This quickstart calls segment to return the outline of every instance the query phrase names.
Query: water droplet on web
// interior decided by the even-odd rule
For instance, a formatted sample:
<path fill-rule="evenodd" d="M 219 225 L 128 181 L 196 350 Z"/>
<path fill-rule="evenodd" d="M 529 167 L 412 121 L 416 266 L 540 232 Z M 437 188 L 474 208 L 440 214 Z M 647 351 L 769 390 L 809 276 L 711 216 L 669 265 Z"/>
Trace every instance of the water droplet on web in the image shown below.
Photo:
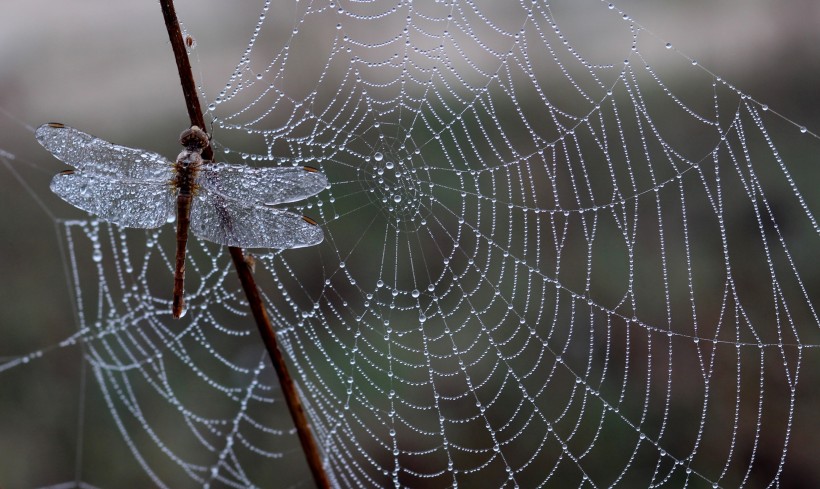
<path fill-rule="evenodd" d="M 401 195 L 397 194 L 393 196 L 393 197 L 394 202 L 398 203 L 401 202 L 402 199 Z"/>
<path fill-rule="evenodd" d="M 92 254 L 92 260 L 95 262 L 101 262 L 103 256 L 101 251 L 99 248 L 95 248 Z"/>
<path fill-rule="evenodd" d="M 394 167 L 394 163 L 391 161 L 389 161 L 385 163 L 385 167 L 388 169 L 393 169 Z"/>
<path fill-rule="evenodd" d="M 379 162 L 383 160 L 384 157 L 382 153 L 380 152 L 376 152 L 374 155 L 374 157 L 375 161 Z"/>

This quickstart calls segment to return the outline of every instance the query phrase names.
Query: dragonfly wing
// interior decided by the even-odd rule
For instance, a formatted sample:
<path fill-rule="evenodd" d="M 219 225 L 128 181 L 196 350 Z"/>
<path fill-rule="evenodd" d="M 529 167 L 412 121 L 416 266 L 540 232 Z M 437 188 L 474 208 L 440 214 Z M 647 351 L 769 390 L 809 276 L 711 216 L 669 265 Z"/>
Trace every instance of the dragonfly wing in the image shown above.
<path fill-rule="evenodd" d="M 65 201 L 102 219 L 125 227 L 144 228 L 156 228 L 166 223 L 174 214 L 174 194 L 166 182 L 146 182 L 115 179 L 106 175 L 88 174 L 69 170 L 55 175 L 50 185 L 51 190 Z"/>
<path fill-rule="evenodd" d="M 274 248 L 278 249 L 295 248 L 316 245 L 323 241 L 323 232 L 319 226 L 306 220 L 300 215 L 281 209 L 260 205 L 249 205 L 201 187 L 193 200 L 191 214 L 191 231 L 201 238 L 223 245 L 250 248 Z"/>
<path fill-rule="evenodd" d="M 320 192 L 329 185 L 325 175 L 309 167 L 277 167 L 257 168 L 223 163 L 205 164 L 200 171 L 198 185 L 212 192 L 240 202 L 245 205 L 262 204 L 279 204 L 292 202 L 304 199 Z"/>
<path fill-rule="evenodd" d="M 166 181 L 171 178 L 172 164 L 162 156 L 152 152 L 116 145 L 73 128 L 57 123 L 51 123 L 40 126 L 35 132 L 35 136 L 42 146 L 52 153 L 55 157 L 87 174 L 114 175 L 124 178 L 151 181 Z"/>

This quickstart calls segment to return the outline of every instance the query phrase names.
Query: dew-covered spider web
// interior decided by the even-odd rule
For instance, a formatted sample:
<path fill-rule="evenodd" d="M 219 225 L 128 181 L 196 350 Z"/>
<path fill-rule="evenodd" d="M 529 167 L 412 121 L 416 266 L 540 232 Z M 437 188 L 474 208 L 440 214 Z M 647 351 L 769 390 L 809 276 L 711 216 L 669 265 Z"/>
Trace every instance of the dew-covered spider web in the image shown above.
<path fill-rule="evenodd" d="M 339 487 L 785 487 L 792 454 L 811 450 L 792 429 L 797 417 L 817 414 L 794 409 L 818 366 L 818 195 L 815 181 L 820 144 L 816 134 L 783 118 L 649 32 L 614 5 L 588 0 L 583 22 L 569 22 L 575 2 L 462 0 L 306 1 L 266 2 L 232 73 L 201 88 L 219 160 L 258 166 L 284 164 L 311 165 L 326 174 L 331 186 L 317 196 L 290 208 L 316 219 L 326 235 L 322 245 L 295 251 L 250 250 L 255 272 L 332 480 Z M 125 230 L 91 219 L 62 222 L 68 272 L 76 299 L 79 331 L 59 346 L 80 345 L 133 461 L 160 487 L 310 487 L 313 482 L 226 249 L 194 239 L 189 242 L 185 317 L 177 322 L 169 317 L 175 237 L 172 225 L 155 231 Z M 200 67 L 209 63 L 205 42 L 193 47 Z"/>

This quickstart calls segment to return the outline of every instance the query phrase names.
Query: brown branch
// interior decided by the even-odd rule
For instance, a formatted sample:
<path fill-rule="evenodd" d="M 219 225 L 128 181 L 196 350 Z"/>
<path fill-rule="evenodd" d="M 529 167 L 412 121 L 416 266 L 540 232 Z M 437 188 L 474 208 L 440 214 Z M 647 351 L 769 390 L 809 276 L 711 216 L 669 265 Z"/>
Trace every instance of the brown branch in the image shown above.
<path fill-rule="evenodd" d="M 294 382 L 288 371 L 286 362 L 278 346 L 275 331 L 272 326 L 250 268 L 244 258 L 242 249 L 237 247 L 229 247 L 232 259 L 263 341 L 270 357 L 296 428 L 307 461 L 317 486 L 323 489 L 330 488 L 330 482 L 323 465 L 318 447 L 313 437 Z M 196 90 L 196 86 L 172 0 L 159 0 L 175 57 L 191 123 L 205 130 L 205 122 Z M 213 160 L 213 152 L 209 145 L 202 153 L 203 160 Z"/>
<path fill-rule="evenodd" d="M 205 122 L 198 96 L 192 70 L 173 3 L 173 0 L 160 0 L 160 4 L 174 54 L 191 124 L 205 130 Z M 209 146 L 202 151 L 203 160 L 209 161 L 213 159 L 213 149 Z"/>
<path fill-rule="evenodd" d="M 280 386 L 286 400 L 307 460 L 313 474 L 317 486 L 321 488 L 329 488 L 330 484 L 323 467 L 320 455 L 305 414 L 294 382 L 288 371 L 285 360 L 277 344 L 275 331 L 272 327 L 249 266 L 244 259 L 242 248 L 230 247 L 229 249 L 256 322 L 275 369 L 279 378 Z"/>

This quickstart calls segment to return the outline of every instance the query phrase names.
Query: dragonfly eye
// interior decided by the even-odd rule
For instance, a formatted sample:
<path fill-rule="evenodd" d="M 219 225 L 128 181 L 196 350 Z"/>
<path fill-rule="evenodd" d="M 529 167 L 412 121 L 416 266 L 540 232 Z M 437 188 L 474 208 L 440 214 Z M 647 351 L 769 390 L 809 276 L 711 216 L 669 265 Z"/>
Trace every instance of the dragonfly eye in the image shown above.
<path fill-rule="evenodd" d="M 192 126 L 192 127 L 182 132 L 180 136 L 180 144 L 184 146 L 187 149 L 196 151 L 200 151 L 209 146 L 209 139 L 207 135 L 203 130 L 196 126 Z"/>

